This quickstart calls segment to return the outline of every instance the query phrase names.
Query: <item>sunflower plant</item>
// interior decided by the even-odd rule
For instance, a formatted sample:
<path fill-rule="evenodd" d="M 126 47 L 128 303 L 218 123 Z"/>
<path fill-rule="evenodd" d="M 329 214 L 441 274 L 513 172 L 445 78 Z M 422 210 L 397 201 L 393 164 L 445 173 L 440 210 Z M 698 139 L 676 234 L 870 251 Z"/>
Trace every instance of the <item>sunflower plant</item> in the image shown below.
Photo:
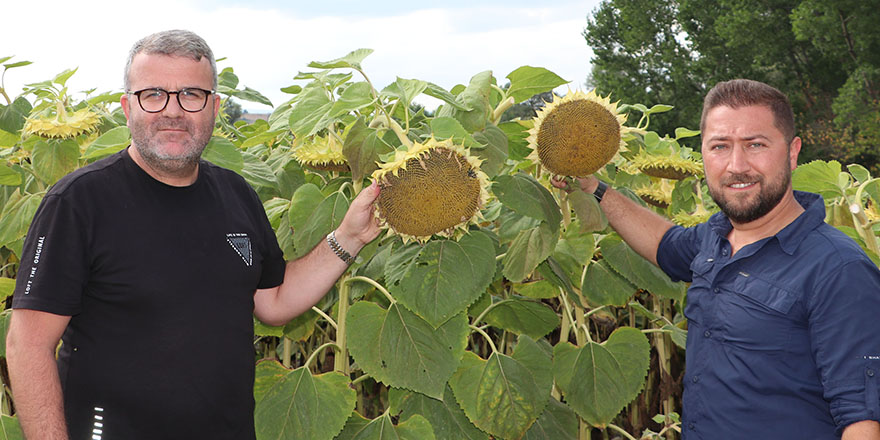
<path fill-rule="evenodd" d="M 257 190 L 286 258 L 304 256 L 340 223 L 352 199 L 373 180 L 382 187 L 375 213 L 388 232 L 365 248 L 327 296 L 313 309 L 280 328 L 254 321 L 258 358 L 255 392 L 257 438 L 371 439 L 378 430 L 412 438 L 590 439 L 594 432 L 614 433 L 633 439 L 644 433 L 669 435 L 676 430 L 686 324 L 680 310 L 686 286 L 674 283 L 626 245 L 610 228 L 591 195 L 552 190 L 550 177 L 596 175 L 666 216 L 690 218 L 716 210 L 705 190 L 697 152 L 686 145 L 697 132 L 680 128 L 672 137 L 650 131 L 650 119 L 672 107 L 618 103 L 610 92 L 571 90 L 551 98 L 533 119 L 504 120 L 505 111 L 537 94 L 554 91 L 568 82 L 544 67 L 523 66 L 498 79 L 492 71 L 479 72 L 448 90 L 425 79 L 398 78 L 386 85 L 374 85 L 365 68 L 371 49 L 359 49 L 339 58 L 310 63 L 284 91 L 287 97 L 266 119 L 248 123 L 220 118 L 203 158 L 241 174 Z M 75 69 L 33 85 L 0 108 L 0 292 L 11 296 L 24 233 L 46 189 L 63 174 L 125 148 L 131 141 L 114 92 L 73 94 L 65 86 Z M 220 71 L 218 94 L 271 105 L 258 91 L 243 87 L 231 67 Z M 431 112 L 418 105 L 419 96 L 430 96 L 442 104 Z M 4 395 L 3 418 L 14 416 L 9 395 Z M 289 408 L 309 408 L 308 420 L 298 418 Z M 652 174 L 657 169 L 680 171 L 677 176 Z"/>

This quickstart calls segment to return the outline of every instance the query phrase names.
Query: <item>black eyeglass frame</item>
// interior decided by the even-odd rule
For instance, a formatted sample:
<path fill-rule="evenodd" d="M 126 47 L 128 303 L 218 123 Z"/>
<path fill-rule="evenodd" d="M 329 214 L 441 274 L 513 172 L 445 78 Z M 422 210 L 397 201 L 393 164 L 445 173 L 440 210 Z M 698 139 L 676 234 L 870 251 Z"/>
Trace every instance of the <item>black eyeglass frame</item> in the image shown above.
<path fill-rule="evenodd" d="M 170 100 L 170 95 L 175 94 L 179 107 L 183 110 L 190 113 L 196 113 L 202 111 L 207 105 L 208 99 L 217 91 L 204 89 L 193 87 L 188 87 L 180 89 L 176 91 L 170 91 L 156 87 L 152 87 L 132 92 L 130 90 L 127 94 L 135 95 L 142 110 L 148 113 L 160 113 L 166 108 Z M 190 110 L 184 107 L 180 100 L 180 93 L 193 90 L 201 91 L 205 93 L 205 98 L 201 107 L 197 110 Z M 164 105 L 158 110 L 147 110 L 141 101 L 141 94 L 148 91 L 159 91 L 164 92 L 166 97 Z"/>

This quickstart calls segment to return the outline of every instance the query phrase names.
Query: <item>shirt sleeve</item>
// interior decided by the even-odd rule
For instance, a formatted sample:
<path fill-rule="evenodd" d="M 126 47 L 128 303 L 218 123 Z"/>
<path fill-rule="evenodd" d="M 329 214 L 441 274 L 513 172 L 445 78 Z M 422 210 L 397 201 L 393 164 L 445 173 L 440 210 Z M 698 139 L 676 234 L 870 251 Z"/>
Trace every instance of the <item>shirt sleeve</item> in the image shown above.
<path fill-rule="evenodd" d="M 664 234 L 659 244 L 656 257 L 658 265 L 673 281 L 679 281 L 692 282 L 692 275 L 690 267 L 699 250 L 698 243 L 698 232 L 697 228 L 685 228 L 681 226 L 673 226 Z"/>
<path fill-rule="evenodd" d="M 83 292 L 88 279 L 89 261 L 87 256 L 84 223 L 70 202 L 63 197 L 50 193 L 42 201 L 29 228 L 24 244 L 12 304 L 13 308 L 39 310 L 60 315 L 71 316 L 80 312 Z"/>
<path fill-rule="evenodd" d="M 845 263 L 837 270 L 831 272 L 816 289 L 809 304 L 809 330 L 813 344 L 812 350 L 824 389 L 824 396 L 830 403 L 831 412 L 839 434 L 850 424 L 864 420 L 880 420 L 880 338 L 878 334 L 877 321 L 880 316 L 880 271 L 867 257 Z"/>
<path fill-rule="evenodd" d="M 249 188 L 257 215 L 258 227 L 264 252 L 264 258 L 262 262 L 262 271 L 260 280 L 257 287 L 261 289 L 271 288 L 281 285 L 283 281 L 286 268 L 286 263 L 283 256 L 283 252 L 280 248 L 274 231 L 269 221 L 264 208 L 257 195 L 253 190 Z"/>

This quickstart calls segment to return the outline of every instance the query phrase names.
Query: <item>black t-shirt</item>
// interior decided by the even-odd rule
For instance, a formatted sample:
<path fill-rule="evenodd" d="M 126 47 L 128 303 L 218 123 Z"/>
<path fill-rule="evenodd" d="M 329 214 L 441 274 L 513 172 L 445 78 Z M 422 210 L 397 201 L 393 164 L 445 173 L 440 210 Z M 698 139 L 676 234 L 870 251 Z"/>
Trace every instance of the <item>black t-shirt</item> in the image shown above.
<path fill-rule="evenodd" d="M 73 317 L 62 338 L 59 365 L 66 415 L 72 439 L 215 439 L 248 439 L 254 437 L 253 410 L 254 351 L 252 318 L 254 289 L 278 286 L 283 279 L 285 262 L 258 196 L 239 175 L 202 160 L 197 181 L 189 187 L 172 187 L 155 180 L 134 163 L 126 150 L 65 176 L 44 197 L 26 239 L 12 307 L 39 310 Z"/>

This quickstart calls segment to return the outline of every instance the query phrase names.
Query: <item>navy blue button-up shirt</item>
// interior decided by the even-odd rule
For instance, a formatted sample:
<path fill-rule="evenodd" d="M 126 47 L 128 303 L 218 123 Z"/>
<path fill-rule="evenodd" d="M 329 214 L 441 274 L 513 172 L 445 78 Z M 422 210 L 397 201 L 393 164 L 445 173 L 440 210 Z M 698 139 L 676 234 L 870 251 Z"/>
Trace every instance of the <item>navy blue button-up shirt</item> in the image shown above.
<path fill-rule="evenodd" d="M 693 228 L 674 227 L 664 235 L 657 253 L 658 264 L 672 279 L 690 282 L 685 310 L 688 326 L 682 424 L 684 439 L 837 439 L 846 425 L 862 420 L 880 420 L 879 374 L 880 370 L 880 271 L 851 238 L 824 222 L 825 208 L 821 196 L 795 191 L 795 197 L 806 211 L 778 234 L 743 247 L 731 258 L 731 247 L 726 238 L 733 227 L 723 214 L 716 214 L 706 223 Z"/>

